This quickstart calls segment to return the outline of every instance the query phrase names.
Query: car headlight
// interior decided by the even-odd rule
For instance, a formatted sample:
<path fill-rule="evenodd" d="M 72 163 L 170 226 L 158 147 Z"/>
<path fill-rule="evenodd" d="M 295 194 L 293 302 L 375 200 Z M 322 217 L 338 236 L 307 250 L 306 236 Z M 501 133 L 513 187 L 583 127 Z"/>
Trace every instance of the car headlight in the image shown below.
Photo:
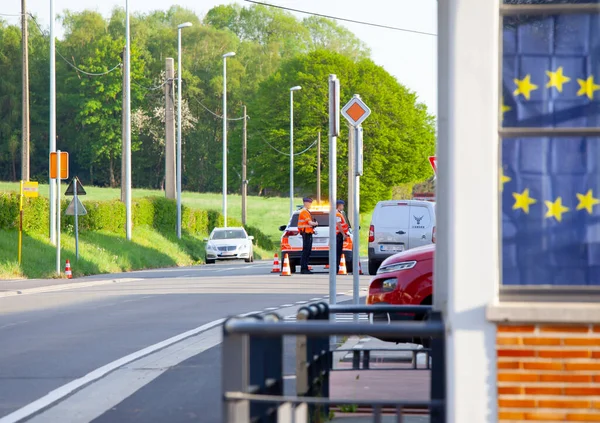
<path fill-rule="evenodd" d="M 382 281 L 382 288 L 381 286 L 382 291 L 394 291 L 397 287 L 397 279 L 395 278 L 390 278 L 392 279 L 387 279 Z"/>
<path fill-rule="evenodd" d="M 238 250 L 247 250 L 248 247 L 247 244 L 241 244 L 238 246 Z"/>
<path fill-rule="evenodd" d="M 408 262 L 403 262 L 391 264 L 390 265 L 382 266 L 378 269 L 377 274 L 381 274 L 386 273 L 402 270 L 405 270 L 413 268 L 416 264 L 418 262 L 414 261 L 406 261 Z"/>
<path fill-rule="evenodd" d="M 206 248 L 209 250 L 216 251 L 216 249 L 215 245 L 210 242 L 206 245 Z"/>

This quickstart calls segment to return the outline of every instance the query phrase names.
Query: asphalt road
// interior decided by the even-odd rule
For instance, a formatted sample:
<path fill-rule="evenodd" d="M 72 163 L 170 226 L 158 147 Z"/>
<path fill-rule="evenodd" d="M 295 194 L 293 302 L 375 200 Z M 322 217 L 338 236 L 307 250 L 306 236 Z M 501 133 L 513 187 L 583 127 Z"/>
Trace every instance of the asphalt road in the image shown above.
<path fill-rule="evenodd" d="M 321 266 L 314 269 L 321 274 L 284 277 L 270 273 L 272 262 L 231 263 L 100 276 L 75 280 L 0 281 L 0 422 L 11 421 L 7 416 L 66 384 L 75 382 L 102 366 L 172 337 L 227 316 L 251 312 L 276 310 L 291 314 L 307 301 L 326 298 L 328 291 L 328 275 Z M 220 381 L 219 331 L 217 327 L 202 339 L 196 340 L 170 355 L 164 365 L 152 373 L 153 383 L 143 384 L 134 373 L 152 366 L 124 368 L 105 377 L 105 385 L 111 377 L 123 377 L 107 390 L 116 393 L 115 386 L 134 386 L 133 379 L 139 386 L 139 391 L 123 393 L 122 399 L 115 396 L 99 416 L 97 421 L 170 421 L 218 421 L 221 406 L 217 404 Z M 92 391 L 102 383 L 94 383 L 72 396 L 80 408 L 104 405 Z M 60 402 L 36 417 L 40 421 L 61 421 L 83 422 L 85 413 L 74 413 L 71 419 L 56 418 Z M 352 290 L 352 276 L 338 276 L 338 294 Z M 199 420 L 199 412 L 209 406 L 218 414 L 203 415 Z M 367 287 L 369 276 L 361 276 L 361 286 Z M 2 297 L 16 291 L 22 294 Z M 187 357 L 178 362 L 174 357 Z M 57 286 L 66 283 L 73 284 L 66 287 Z"/>

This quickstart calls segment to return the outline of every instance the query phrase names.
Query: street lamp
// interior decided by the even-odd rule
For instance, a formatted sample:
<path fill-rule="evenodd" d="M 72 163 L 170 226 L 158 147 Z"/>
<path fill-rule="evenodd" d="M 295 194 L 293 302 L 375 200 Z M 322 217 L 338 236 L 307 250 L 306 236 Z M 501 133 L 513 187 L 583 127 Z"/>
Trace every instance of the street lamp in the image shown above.
<path fill-rule="evenodd" d="M 235 52 L 230 52 L 223 55 L 223 125 L 223 197 L 223 209 L 222 213 L 224 218 L 224 227 L 227 227 L 227 99 L 226 76 L 226 58 L 235 56 Z"/>
<path fill-rule="evenodd" d="M 184 28 L 193 26 L 191 22 L 186 22 L 178 25 L 178 96 L 177 119 L 177 125 L 178 129 L 177 134 L 177 174 L 176 178 L 177 200 L 177 237 L 181 239 L 181 186 L 182 164 L 182 120 L 181 116 L 182 110 L 182 96 L 181 92 L 182 86 L 182 80 L 181 76 L 182 72 L 181 55 L 182 57 L 181 46 L 181 30 Z"/>
<path fill-rule="evenodd" d="M 293 213 L 294 201 L 294 185 L 293 181 L 294 175 L 294 160 L 293 137 L 293 92 L 296 91 L 301 90 L 301 86 L 295 86 L 290 89 L 290 217 Z"/>

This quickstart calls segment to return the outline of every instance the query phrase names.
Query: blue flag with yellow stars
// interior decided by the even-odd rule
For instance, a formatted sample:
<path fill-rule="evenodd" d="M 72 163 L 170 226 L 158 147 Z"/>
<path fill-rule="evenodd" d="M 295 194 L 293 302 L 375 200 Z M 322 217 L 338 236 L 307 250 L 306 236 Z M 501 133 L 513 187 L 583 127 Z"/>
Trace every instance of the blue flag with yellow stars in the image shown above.
<path fill-rule="evenodd" d="M 564 137 L 542 138 L 524 137 L 503 140 L 501 174 L 503 257 L 502 284 L 507 285 L 600 285 L 600 137 Z M 520 16 L 504 18 L 503 39 L 503 67 L 502 125 L 506 127 L 600 127 L 600 15 L 570 15 L 556 16 Z"/>

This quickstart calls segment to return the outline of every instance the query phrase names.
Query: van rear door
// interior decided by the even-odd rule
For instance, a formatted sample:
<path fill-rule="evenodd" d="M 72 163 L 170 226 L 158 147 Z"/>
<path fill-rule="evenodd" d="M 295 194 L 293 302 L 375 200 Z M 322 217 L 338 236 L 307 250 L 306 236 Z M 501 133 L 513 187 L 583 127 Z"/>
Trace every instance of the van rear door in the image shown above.
<path fill-rule="evenodd" d="M 434 220 L 434 216 L 432 214 L 431 208 L 424 204 L 412 204 L 410 207 L 410 219 L 409 240 L 409 244 L 408 248 L 412 249 L 413 248 L 432 243 L 432 229 Z"/>
<path fill-rule="evenodd" d="M 375 252 L 378 254 L 387 254 L 391 255 L 405 250 L 409 248 L 409 229 L 410 207 L 407 202 L 395 202 L 381 205 L 374 222 L 374 228 Z"/>

